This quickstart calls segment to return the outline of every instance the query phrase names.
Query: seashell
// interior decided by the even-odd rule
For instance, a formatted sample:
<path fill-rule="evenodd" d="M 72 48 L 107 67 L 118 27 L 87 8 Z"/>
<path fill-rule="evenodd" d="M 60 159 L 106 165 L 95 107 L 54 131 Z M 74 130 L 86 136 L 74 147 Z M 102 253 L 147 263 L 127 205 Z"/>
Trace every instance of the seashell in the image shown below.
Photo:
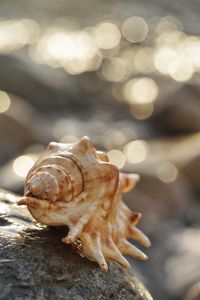
<path fill-rule="evenodd" d="M 143 246 L 150 246 L 150 241 L 136 226 L 141 217 L 140 213 L 132 212 L 125 204 L 122 200 L 122 194 L 128 192 L 135 186 L 139 179 L 138 174 L 127 174 L 119 172 L 118 168 L 109 162 L 106 154 L 95 149 L 88 137 L 83 137 L 76 143 L 72 144 L 50 143 L 46 151 L 29 172 L 26 179 L 25 190 L 25 196 L 18 200 L 18 205 L 27 205 L 30 212 L 35 219 L 40 223 L 52 226 L 67 225 L 69 228 L 69 234 L 61 240 L 65 243 L 72 244 L 81 255 L 86 257 L 91 260 L 97 262 L 104 271 L 108 270 L 107 260 L 112 260 L 129 269 L 129 264 L 122 254 L 126 255 L 130 255 L 143 260 L 147 259 L 146 255 L 126 240 L 129 238 L 139 241 Z"/>

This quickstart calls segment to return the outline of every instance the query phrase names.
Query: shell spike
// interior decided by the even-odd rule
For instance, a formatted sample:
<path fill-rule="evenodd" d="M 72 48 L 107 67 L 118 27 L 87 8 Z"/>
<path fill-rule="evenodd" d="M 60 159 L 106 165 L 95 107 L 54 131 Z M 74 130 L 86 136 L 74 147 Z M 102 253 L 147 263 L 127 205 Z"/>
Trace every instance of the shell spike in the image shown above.
<path fill-rule="evenodd" d="M 148 237 L 141 231 L 137 228 L 135 227 L 133 227 L 129 229 L 128 237 L 131 238 L 132 238 L 137 241 L 141 243 L 142 245 L 146 247 L 150 247 L 151 245 L 151 243 Z"/>
<path fill-rule="evenodd" d="M 74 150 L 79 152 L 84 153 L 88 155 L 90 155 L 94 157 L 95 157 L 95 150 L 92 144 L 90 139 L 88 138 L 90 137 L 85 136 L 83 137 L 76 143 L 75 142 L 74 149 Z"/>
<path fill-rule="evenodd" d="M 121 173 L 117 167 L 109 161 L 107 154 L 96 150 L 91 141 L 86 135 L 77 142 L 73 143 L 59 143 L 53 142 L 49 144 L 47 149 L 44 153 L 30 170 L 26 179 L 24 197 L 18 200 L 18 205 L 26 205 L 34 218 L 40 223 L 51 226 L 69 226 L 69 234 L 61 240 L 65 243 L 70 244 L 77 250 L 80 255 L 98 263 L 103 271 L 108 271 L 108 261 L 112 260 L 126 268 L 130 268 L 128 261 L 124 258 L 123 254 L 127 254 L 143 260 L 148 259 L 145 254 L 126 240 L 129 238 L 136 240 L 146 247 L 150 246 L 150 241 L 136 226 L 141 217 L 141 213 L 132 212 L 129 208 L 123 201 L 123 194 L 134 188 L 139 179 L 139 175 L 133 174 Z"/>
<path fill-rule="evenodd" d="M 148 258 L 149 257 L 145 254 L 143 252 L 133 245 L 126 240 L 124 239 L 121 245 L 120 250 L 126 255 L 134 256 L 135 257 L 141 260 L 147 260 Z"/>
<path fill-rule="evenodd" d="M 99 232 L 93 232 L 92 234 L 88 233 L 84 233 L 81 238 L 83 243 L 84 247 L 87 248 L 87 253 L 91 259 L 97 262 L 103 271 L 107 272 L 108 268 L 108 266 L 103 255 L 101 247 L 100 234 Z"/>
<path fill-rule="evenodd" d="M 139 182 L 140 178 L 141 177 L 137 174 L 132 174 L 120 173 L 120 179 L 122 187 L 124 193 L 128 192 L 135 187 L 138 182 Z"/>
<path fill-rule="evenodd" d="M 108 238 L 107 241 L 106 246 L 104 246 L 103 251 L 104 256 L 109 259 L 113 260 L 124 267 L 129 269 L 130 268 L 130 264 L 128 262 L 123 256 L 111 238 Z"/>

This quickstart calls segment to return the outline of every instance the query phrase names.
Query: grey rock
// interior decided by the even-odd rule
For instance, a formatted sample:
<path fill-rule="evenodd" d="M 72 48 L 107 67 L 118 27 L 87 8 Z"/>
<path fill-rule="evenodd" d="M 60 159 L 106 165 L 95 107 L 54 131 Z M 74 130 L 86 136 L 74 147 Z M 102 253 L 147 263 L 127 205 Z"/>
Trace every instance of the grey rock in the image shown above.
<path fill-rule="evenodd" d="M 0 189 L 0 291 L 0 299 L 25 299 L 36 299 L 40 300 L 47 299 L 74 299 L 78 300 L 87 299 L 118 299 L 153 300 L 148 292 L 137 278 L 123 270 L 113 263 L 109 263 L 109 271 L 105 273 L 94 263 L 87 260 L 79 256 L 72 247 L 64 245 L 60 240 L 66 233 L 66 228 L 49 228 L 36 224 L 29 214 L 26 208 L 17 207 L 15 203 L 18 196 Z"/>

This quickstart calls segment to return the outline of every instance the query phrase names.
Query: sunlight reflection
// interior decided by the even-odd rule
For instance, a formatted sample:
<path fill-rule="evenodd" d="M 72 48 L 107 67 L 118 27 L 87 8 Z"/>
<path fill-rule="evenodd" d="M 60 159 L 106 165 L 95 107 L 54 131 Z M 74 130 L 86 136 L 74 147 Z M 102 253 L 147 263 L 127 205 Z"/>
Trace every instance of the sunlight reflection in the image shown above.
<path fill-rule="evenodd" d="M 155 51 L 154 58 L 154 62 L 156 67 L 161 73 L 165 74 L 169 74 L 169 68 L 171 61 L 176 59 L 178 55 L 177 56 L 177 52 L 173 49 L 169 47 L 160 47 Z"/>
<path fill-rule="evenodd" d="M 114 164 L 120 169 L 124 166 L 125 162 L 125 157 L 123 153 L 119 150 L 114 149 L 112 150 L 107 153 L 109 159 L 109 163 L 110 162 Z"/>
<path fill-rule="evenodd" d="M 125 133 L 120 130 L 108 130 L 104 135 L 104 145 L 108 150 L 114 148 L 114 147 L 119 148 L 124 145 L 127 141 L 127 138 Z"/>
<path fill-rule="evenodd" d="M 37 37 L 39 33 L 39 28 L 38 24 L 34 21 L 30 19 L 22 19 L 20 20 L 4 20 L 0 21 L 0 53 L 6 53 L 22 47 L 27 44 L 34 42 L 34 41 Z"/>
<path fill-rule="evenodd" d="M 46 63 L 53 67 L 62 67 L 69 73 L 73 75 L 82 73 L 86 71 L 98 69 L 102 61 L 101 56 L 95 43 L 90 33 L 86 31 L 78 31 L 72 32 L 62 29 L 54 28 L 44 35 L 42 37 L 35 46 L 31 48 L 30 53 L 35 62 L 40 63 Z"/>
<path fill-rule="evenodd" d="M 123 89 L 123 93 L 125 100 L 131 104 L 144 104 L 154 102 L 158 95 L 158 87 L 156 83 L 153 79 L 144 77 L 145 78 L 133 79 L 132 79 L 126 83 Z"/>
<path fill-rule="evenodd" d="M 144 19 L 140 17 L 130 17 L 123 23 L 122 30 L 123 35 L 129 42 L 134 43 L 142 42 L 146 37 L 149 31 L 148 26 Z"/>
<path fill-rule="evenodd" d="M 126 74 L 126 64 L 124 60 L 120 58 L 112 58 L 108 60 L 106 60 L 103 64 L 102 69 L 102 73 L 103 77 L 109 81 L 116 82 L 120 81 L 124 79 Z"/>
<path fill-rule="evenodd" d="M 162 18 L 161 18 L 156 28 L 156 31 L 158 35 L 162 34 L 164 32 L 174 31 L 178 31 L 183 30 L 183 25 L 180 20 L 179 20 L 173 16 L 166 16 Z"/>
<path fill-rule="evenodd" d="M 9 109 L 11 102 L 10 98 L 6 92 L 0 90 L 0 113 L 4 113 L 5 112 Z"/>
<path fill-rule="evenodd" d="M 132 114 L 135 118 L 139 120 L 143 120 L 148 118 L 153 114 L 154 108 L 154 104 L 152 103 L 146 103 L 144 104 L 135 104 L 131 105 L 130 110 Z"/>
<path fill-rule="evenodd" d="M 77 59 L 80 60 L 86 60 L 92 58 L 97 49 L 92 39 L 88 33 L 84 32 L 75 32 L 68 34 L 70 33 L 60 32 L 55 32 L 55 33 L 49 36 L 47 40 L 47 50 L 50 56 L 55 59 L 62 60 L 66 59 L 69 60 Z"/>
<path fill-rule="evenodd" d="M 159 179 L 164 182 L 166 183 L 175 181 L 178 175 L 178 171 L 176 167 L 173 163 L 169 162 L 165 161 L 167 162 L 161 162 L 163 163 L 159 164 L 156 170 L 156 173 Z"/>
<path fill-rule="evenodd" d="M 16 174 L 20 177 L 26 177 L 27 174 L 30 169 L 33 165 L 36 159 L 36 158 L 33 157 L 28 155 L 23 155 L 16 158 L 13 163 L 13 169 Z"/>
<path fill-rule="evenodd" d="M 147 144 L 145 141 L 141 140 L 137 140 L 129 143 L 125 146 L 123 152 L 125 156 L 127 162 L 133 164 L 141 163 L 142 162 L 146 159 L 148 150 L 147 148 Z"/>
<path fill-rule="evenodd" d="M 171 77 L 177 81 L 181 81 L 180 82 L 189 80 L 192 77 L 193 73 L 193 67 L 189 59 L 184 58 L 180 57 L 179 58 L 172 61 L 169 67 L 169 73 Z"/>
<path fill-rule="evenodd" d="M 188 46 L 186 50 L 186 54 L 188 58 L 189 57 L 192 63 L 194 68 L 196 68 L 197 72 L 200 68 L 200 39 L 196 38 L 198 39 L 194 38 L 196 39 L 190 39 L 189 42 Z"/>
<path fill-rule="evenodd" d="M 121 38 L 121 34 L 118 28 L 115 24 L 109 22 L 105 22 L 97 25 L 93 32 L 95 41 L 99 48 L 104 49 L 110 49 L 116 47 L 119 43 Z"/>
<path fill-rule="evenodd" d="M 71 75 L 78 75 L 85 72 L 98 71 L 99 78 L 112 82 L 121 82 L 134 76 L 144 76 L 151 73 L 169 76 L 172 80 L 180 82 L 189 81 L 195 74 L 200 72 L 200 38 L 197 36 L 192 36 L 183 32 L 183 26 L 179 19 L 172 16 L 166 16 L 161 18 L 157 18 L 153 25 L 149 20 L 149 25 L 142 17 L 136 16 L 131 16 L 122 23 L 120 32 L 118 20 L 102 21 L 92 26 L 82 28 L 77 19 L 71 18 L 62 18 L 54 20 L 45 28 L 40 27 L 36 21 L 30 19 L 8 20 L 0 19 L 0 53 L 9 53 L 25 46 L 29 45 L 28 51 L 31 58 L 35 63 L 42 64 L 46 64 L 53 68 L 61 68 Z M 125 86 L 125 91 L 123 97 L 120 96 L 114 97 L 118 99 L 120 97 L 132 104 L 144 104 L 151 103 L 156 99 L 158 92 L 157 84 L 151 78 L 145 79 L 140 79 L 129 81 Z M 138 106 L 132 109 L 133 114 L 137 115 L 136 111 L 141 111 L 142 108 Z M 153 106 L 148 105 L 149 110 L 149 115 Z M 142 107 L 143 111 L 145 106 Z"/>
<path fill-rule="evenodd" d="M 9 209 L 8 205 L 4 203 L 1 202 L 0 209 L 0 214 L 2 215 L 8 213 Z"/>
<path fill-rule="evenodd" d="M 158 47 L 162 47 L 167 46 L 165 47 L 177 48 L 178 50 L 178 47 L 182 42 L 185 38 L 185 34 L 183 32 L 177 31 L 172 31 L 168 32 L 165 32 L 161 34 L 155 39 L 155 43 L 156 43 Z"/>

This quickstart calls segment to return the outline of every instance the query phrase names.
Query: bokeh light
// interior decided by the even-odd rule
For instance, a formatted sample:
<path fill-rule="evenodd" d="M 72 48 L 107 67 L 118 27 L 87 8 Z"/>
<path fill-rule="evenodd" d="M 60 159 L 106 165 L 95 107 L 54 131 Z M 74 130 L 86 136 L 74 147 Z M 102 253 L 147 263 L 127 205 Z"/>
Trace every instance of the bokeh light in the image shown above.
<path fill-rule="evenodd" d="M 95 28 L 93 32 L 96 43 L 100 49 L 111 49 L 115 47 L 119 44 L 121 38 L 121 34 L 117 26 L 114 24 L 110 22 L 105 22 L 98 24 Z"/>
<path fill-rule="evenodd" d="M 133 79 L 132 79 L 125 84 L 123 90 L 123 92 L 125 100 L 131 104 L 144 104 L 154 102 L 158 95 L 158 87 L 156 83 L 153 79 L 144 77 L 145 78 Z"/>
<path fill-rule="evenodd" d="M 114 164 L 120 169 L 124 166 L 125 162 L 125 157 L 123 153 L 122 152 L 122 151 L 115 149 L 112 150 L 107 153 L 107 154 L 110 162 Z"/>
<path fill-rule="evenodd" d="M 178 171 L 176 167 L 173 163 L 167 161 L 165 162 L 160 163 L 156 169 L 156 173 L 159 179 L 165 183 L 167 183 L 175 181 L 178 175 Z"/>
<path fill-rule="evenodd" d="M 9 109 L 11 102 L 10 98 L 6 92 L 0 90 L 0 113 L 4 113 L 5 112 Z"/>
<path fill-rule="evenodd" d="M 20 177 L 26 177 L 27 174 L 30 169 L 33 165 L 35 161 L 36 160 L 32 157 L 28 155 L 23 155 L 16 158 L 13 163 L 13 171 Z"/>
<path fill-rule="evenodd" d="M 156 27 L 156 31 L 158 35 L 162 34 L 164 32 L 179 31 L 183 30 L 183 25 L 180 20 L 179 20 L 173 16 L 165 16 L 159 20 L 158 25 Z"/>
<path fill-rule="evenodd" d="M 103 137 L 104 147 L 109 150 L 116 147 L 116 148 L 120 148 L 125 145 L 126 141 L 127 143 L 127 138 L 125 133 L 121 130 L 116 130 L 112 129 L 114 130 L 109 130 L 105 133 Z"/>
<path fill-rule="evenodd" d="M 180 58 L 177 59 L 173 61 L 172 62 L 169 67 L 169 73 L 171 77 L 177 81 L 181 82 L 186 81 L 187 81 L 192 77 L 193 73 L 193 67 L 191 63 L 188 59 L 180 57 Z"/>
<path fill-rule="evenodd" d="M 123 35 L 129 42 L 134 43 L 138 43 L 143 41 L 146 37 L 149 31 L 148 26 L 146 22 L 143 18 L 134 16 L 129 18 L 123 23 L 122 30 Z"/>
<path fill-rule="evenodd" d="M 178 56 L 177 51 L 176 53 L 175 49 L 168 47 L 161 47 L 157 49 L 154 54 L 154 61 L 155 65 L 158 70 L 159 71 L 163 74 L 169 74 L 169 67 L 172 61 L 176 59 Z"/>
<path fill-rule="evenodd" d="M 154 104 L 152 103 L 147 103 L 143 104 L 135 104 L 131 105 L 130 111 L 135 118 L 139 120 L 143 120 L 148 118 L 153 114 L 154 108 Z"/>
<path fill-rule="evenodd" d="M 41 38 L 30 50 L 30 54 L 33 60 L 37 63 L 45 63 L 53 67 L 62 67 L 69 73 L 73 75 L 79 74 L 86 71 L 98 69 L 101 63 L 101 56 L 91 34 L 87 30 L 77 31 L 70 31 L 66 29 L 59 28 L 53 28 L 41 37 Z"/>
<path fill-rule="evenodd" d="M 33 20 L 29 19 L 22 19 L 20 20 L 1 20 L 0 23 L 0 53 L 7 53 L 16 49 L 23 47 L 24 45 L 33 43 L 38 36 L 39 32 L 39 27 L 37 23 Z"/>
<path fill-rule="evenodd" d="M 125 77 L 126 73 L 126 64 L 124 60 L 120 58 L 113 58 L 106 60 L 103 64 L 102 69 L 102 73 L 103 77 L 109 81 L 116 82 L 122 81 Z"/>
<path fill-rule="evenodd" d="M 123 152 L 125 156 L 127 162 L 133 164 L 141 163 L 142 162 L 146 159 L 148 151 L 147 143 L 145 141 L 141 140 L 137 140 L 129 143 L 125 146 Z"/>

